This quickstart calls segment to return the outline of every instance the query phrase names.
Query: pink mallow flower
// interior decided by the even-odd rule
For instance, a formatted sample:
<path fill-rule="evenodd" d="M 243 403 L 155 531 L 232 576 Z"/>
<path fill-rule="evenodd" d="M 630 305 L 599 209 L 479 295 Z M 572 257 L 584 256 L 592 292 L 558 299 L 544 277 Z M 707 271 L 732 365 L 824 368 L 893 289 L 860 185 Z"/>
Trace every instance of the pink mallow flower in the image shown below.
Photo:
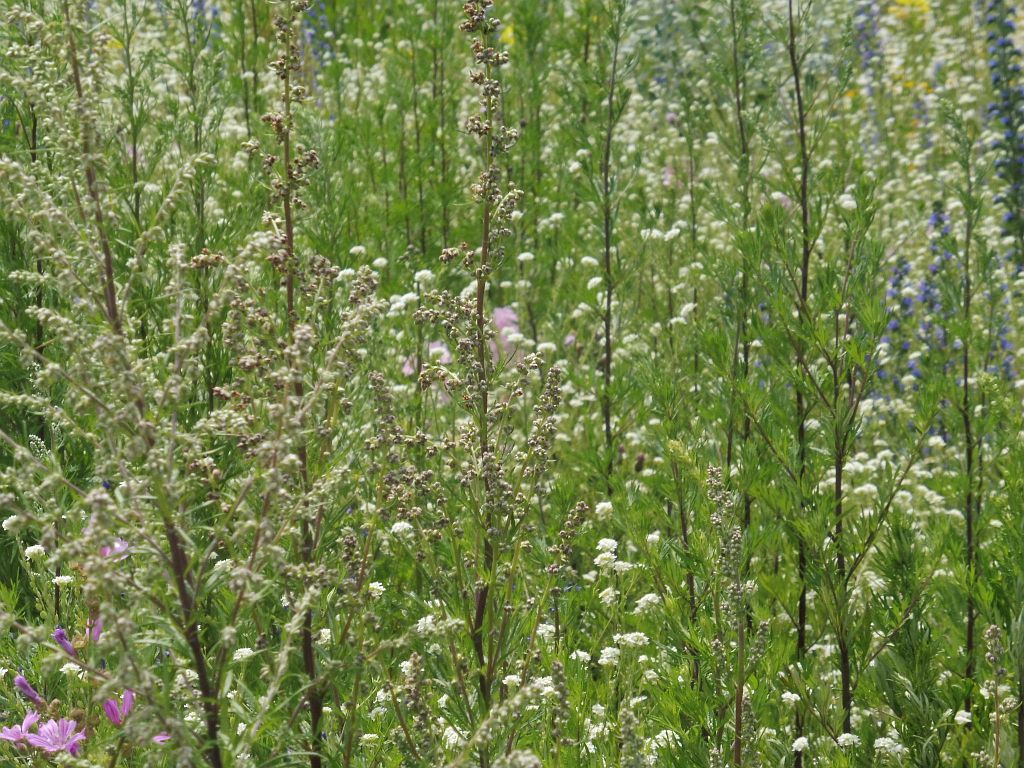
<path fill-rule="evenodd" d="M 29 731 L 41 717 L 36 711 L 30 711 L 26 715 L 22 723 L 11 727 L 4 727 L 0 728 L 0 740 L 5 740 L 14 743 L 19 743 L 25 740 L 29 733 Z"/>
<path fill-rule="evenodd" d="M 118 538 L 112 546 L 104 546 L 100 548 L 99 552 L 102 557 L 110 558 L 116 561 L 124 560 L 131 554 L 130 545 L 125 539 Z"/>
<path fill-rule="evenodd" d="M 77 724 L 75 720 L 68 720 L 63 718 L 58 721 L 52 719 L 40 725 L 37 733 L 30 733 L 25 736 L 27 743 L 48 753 L 53 753 L 65 751 L 76 757 L 79 750 L 79 744 L 86 739 L 85 730 L 76 731 Z"/>
<path fill-rule="evenodd" d="M 501 351 L 505 354 L 509 354 L 514 351 L 514 344 L 509 337 L 514 335 L 518 336 L 520 332 L 518 316 L 514 308 L 507 306 L 495 308 L 493 316 Z M 497 357 L 497 349 L 492 349 L 493 354 Z"/>
<path fill-rule="evenodd" d="M 427 349 L 428 355 L 428 359 L 435 360 L 443 365 L 450 364 L 453 360 L 450 350 L 444 342 L 440 341 L 429 342 Z M 410 376 L 416 373 L 415 357 L 409 357 L 406 360 L 402 369 L 403 375 Z"/>
<path fill-rule="evenodd" d="M 110 721 L 116 725 L 122 725 L 125 719 L 132 709 L 134 702 L 134 692 L 130 689 L 125 689 L 120 706 L 115 699 L 107 699 L 103 704 L 104 711 Z"/>

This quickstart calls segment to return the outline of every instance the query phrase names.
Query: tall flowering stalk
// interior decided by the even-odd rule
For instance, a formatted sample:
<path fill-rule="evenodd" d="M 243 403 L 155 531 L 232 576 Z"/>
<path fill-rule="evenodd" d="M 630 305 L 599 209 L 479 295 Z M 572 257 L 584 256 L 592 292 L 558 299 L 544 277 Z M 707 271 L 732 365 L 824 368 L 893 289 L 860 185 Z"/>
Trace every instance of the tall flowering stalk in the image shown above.
<path fill-rule="evenodd" d="M 316 151 L 296 147 L 294 107 L 305 98 L 305 89 L 296 79 L 302 63 L 299 47 L 299 27 L 303 14 L 311 5 L 310 0 L 284 0 L 274 24 L 279 54 L 270 64 L 281 84 L 281 110 L 265 114 L 262 119 L 271 126 L 282 152 L 279 176 L 272 179 L 272 201 L 281 205 L 283 231 L 278 231 L 276 239 L 280 247 L 272 256 L 272 263 L 283 275 L 287 336 L 298 346 L 306 346 L 312 331 L 307 325 L 299 329 L 297 299 L 298 276 L 301 268 L 296 251 L 296 210 L 303 205 L 297 194 L 306 181 L 306 175 L 320 163 Z M 301 652 L 303 669 L 308 680 L 306 698 L 309 714 L 311 739 L 310 768 L 321 768 L 320 748 L 323 701 L 322 683 L 318 677 L 313 635 L 314 609 L 309 604 L 302 613 Z M 298 550 L 302 565 L 313 567 L 317 547 L 322 510 L 300 510 L 300 540 Z M 296 359 L 289 355 L 289 364 L 293 368 L 286 397 L 289 409 L 300 410 L 306 394 L 303 373 Z M 310 491 L 309 457 L 304 435 L 298 435 L 295 448 L 298 463 L 299 491 L 304 495 Z M 265 156 L 265 167 L 272 163 L 271 156 Z"/>
<path fill-rule="evenodd" d="M 1013 246 L 1010 256 L 1018 267 L 1024 264 L 1024 85 L 1021 78 L 1022 54 L 1013 39 L 1016 32 L 1015 7 L 1006 0 L 989 0 L 985 13 L 985 22 L 987 27 L 988 65 L 995 100 L 988 106 L 988 113 L 998 137 L 993 144 L 997 157 L 995 164 L 996 173 L 1005 185 L 995 199 L 1004 209 L 1004 234 L 1012 238 Z"/>
<path fill-rule="evenodd" d="M 465 253 L 467 264 L 472 263 L 475 279 L 475 353 L 476 423 L 482 484 L 483 562 L 485 574 L 494 568 L 494 543 L 489 532 L 495 523 L 492 494 L 496 493 L 490 467 L 496 460 L 491 443 L 489 405 L 489 381 L 493 367 L 487 333 L 486 291 L 501 239 L 508 234 L 507 223 L 521 193 L 513 187 L 505 194 L 500 185 L 502 172 L 498 159 L 518 141 L 518 131 L 507 127 L 502 118 L 501 83 L 495 76 L 499 68 L 508 62 L 508 54 L 491 47 L 490 40 L 500 26 L 499 20 L 488 16 L 488 9 L 494 4 L 489 0 L 478 0 L 464 5 L 466 19 L 460 26 L 461 31 L 472 37 L 471 46 L 476 66 L 469 79 L 478 90 L 480 111 L 468 119 L 466 129 L 478 139 L 482 155 L 483 169 L 472 189 L 473 197 L 481 206 L 481 241 L 478 253 Z M 485 623 L 490 613 L 491 584 L 489 578 L 477 586 L 472 624 L 473 643 L 480 670 L 478 676 L 480 695 L 487 711 L 491 707 L 493 679 L 489 672 L 484 646 Z"/>

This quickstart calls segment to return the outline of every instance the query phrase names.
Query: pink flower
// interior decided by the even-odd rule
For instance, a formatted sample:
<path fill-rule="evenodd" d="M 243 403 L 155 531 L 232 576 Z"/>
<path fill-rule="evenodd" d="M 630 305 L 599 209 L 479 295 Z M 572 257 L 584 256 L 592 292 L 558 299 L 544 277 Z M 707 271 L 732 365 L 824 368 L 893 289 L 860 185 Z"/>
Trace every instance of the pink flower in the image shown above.
<path fill-rule="evenodd" d="M 0 728 L 0 739 L 9 741 L 13 743 L 18 743 L 24 740 L 29 734 L 29 729 L 40 719 L 40 715 L 34 711 L 30 711 L 26 715 L 22 723 L 11 727 L 4 727 Z"/>
<path fill-rule="evenodd" d="M 69 637 L 64 629 L 58 626 L 52 634 L 52 636 L 56 643 L 61 646 L 64 651 L 69 655 L 73 657 L 77 657 L 77 653 L 71 642 Z"/>
<path fill-rule="evenodd" d="M 103 620 L 97 613 L 94 617 L 90 618 L 87 623 L 87 629 L 90 640 L 94 643 L 98 642 L 102 633 L 103 625 Z"/>
<path fill-rule="evenodd" d="M 49 753 L 66 751 L 72 755 L 77 755 L 80 743 L 86 739 L 85 731 L 76 731 L 77 724 L 75 720 L 62 719 L 58 721 L 50 720 L 39 726 L 38 733 L 28 733 L 25 738 L 30 745 Z"/>
<path fill-rule="evenodd" d="M 441 341 L 429 342 L 427 349 L 428 353 L 427 357 L 431 360 L 435 360 L 443 365 L 449 364 L 454 360 L 447 345 Z M 415 375 L 416 370 L 415 361 L 415 357 L 410 356 L 406 360 L 402 370 L 403 374 L 407 376 Z"/>
<path fill-rule="evenodd" d="M 514 332 L 519 332 L 518 317 L 516 311 L 511 307 L 497 307 L 494 311 L 494 322 L 500 334 L 507 330 Z"/>
<path fill-rule="evenodd" d="M 104 711 L 110 721 L 116 725 L 122 725 L 125 719 L 132 709 L 134 702 L 134 692 L 130 689 L 125 689 L 120 706 L 115 699 L 107 699 L 103 704 Z"/>
<path fill-rule="evenodd" d="M 169 741 L 171 738 L 170 733 L 162 732 L 152 737 L 152 741 L 157 744 L 161 745 Z"/>
<path fill-rule="evenodd" d="M 130 549 L 130 544 L 122 538 L 118 538 L 112 546 L 104 546 L 100 548 L 99 552 L 102 557 L 109 557 L 116 561 L 120 561 L 125 559 L 131 554 Z"/>
<path fill-rule="evenodd" d="M 14 684 L 17 690 L 26 698 L 38 707 L 45 707 L 46 703 L 37 691 L 35 690 L 24 676 L 19 674 L 14 679 Z"/>
<path fill-rule="evenodd" d="M 493 316 L 497 331 L 497 335 L 501 350 L 505 354 L 509 354 L 514 351 L 514 345 L 509 340 L 509 335 L 520 334 L 517 312 L 511 307 L 496 307 Z M 493 350 L 496 359 L 498 350 Z"/>

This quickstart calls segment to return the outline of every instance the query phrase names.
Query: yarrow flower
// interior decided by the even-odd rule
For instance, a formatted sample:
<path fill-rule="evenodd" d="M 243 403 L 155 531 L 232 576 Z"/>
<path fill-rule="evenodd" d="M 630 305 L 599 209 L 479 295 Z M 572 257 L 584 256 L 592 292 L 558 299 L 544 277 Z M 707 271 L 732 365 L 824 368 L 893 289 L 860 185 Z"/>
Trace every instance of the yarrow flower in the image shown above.
<path fill-rule="evenodd" d="M 894 739 L 889 737 L 878 737 L 874 743 L 874 750 L 892 755 L 902 755 L 906 750 L 904 746 Z"/>
<path fill-rule="evenodd" d="M 792 751 L 795 753 L 799 753 L 805 751 L 809 746 L 809 741 L 807 737 L 801 736 L 794 741 L 792 745 Z"/>
<path fill-rule="evenodd" d="M 838 745 L 843 748 L 850 747 L 854 747 L 859 745 L 861 740 L 860 737 L 851 733 L 845 732 L 840 734 L 837 740 Z"/>

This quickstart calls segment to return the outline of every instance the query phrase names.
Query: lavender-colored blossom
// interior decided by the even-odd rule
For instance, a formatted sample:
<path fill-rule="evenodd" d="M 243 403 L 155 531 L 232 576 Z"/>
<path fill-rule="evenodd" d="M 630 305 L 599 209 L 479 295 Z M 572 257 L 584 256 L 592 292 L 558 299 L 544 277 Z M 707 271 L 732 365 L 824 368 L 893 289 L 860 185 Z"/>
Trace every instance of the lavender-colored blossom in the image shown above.
<path fill-rule="evenodd" d="M 87 622 L 87 633 L 91 642 L 95 643 L 99 641 L 103 628 L 103 621 L 101 616 L 97 613 L 90 617 Z"/>
<path fill-rule="evenodd" d="M 23 675 L 19 674 L 14 679 L 15 688 L 27 699 L 37 706 L 41 707 L 45 707 L 46 703 L 42 696 L 37 692 Z"/>
<path fill-rule="evenodd" d="M 128 557 L 131 553 L 130 543 L 119 537 L 112 546 L 104 546 L 100 548 L 100 555 L 103 557 L 108 557 L 116 561 L 121 561 Z"/>
<path fill-rule="evenodd" d="M 21 724 L 10 727 L 4 727 L 0 728 L 0 739 L 14 743 L 18 743 L 24 740 L 28 735 L 30 730 L 41 717 L 36 711 L 30 711 L 26 715 Z"/>
<path fill-rule="evenodd" d="M 449 348 L 444 342 L 438 341 L 428 343 L 428 358 L 437 360 L 442 365 L 448 364 L 452 362 L 453 358 Z M 403 375 L 410 376 L 416 373 L 415 357 L 409 357 L 405 362 L 402 369 Z"/>
<path fill-rule="evenodd" d="M 52 719 L 40 725 L 37 733 L 29 733 L 26 737 L 27 742 L 32 746 L 49 753 L 53 753 L 65 751 L 76 757 L 79 750 L 79 744 L 86 739 L 85 730 L 76 731 L 77 724 L 76 720 L 68 720 L 63 718 L 58 721 Z"/>
<path fill-rule="evenodd" d="M 71 642 L 69 637 L 64 629 L 58 626 L 54 631 L 52 635 L 55 642 L 68 654 L 73 657 L 77 657 L 77 652 Z"/>
<path fill-rule="evenodd" d="M 103 704 L 104 711 L 110 721 L 116 725 L 122 725 L 133 707 L 134 701 L 134 692 L 130 689 L 126 689 L 122 697 L 122 701 L 120 705 L 115 699 L 107 699 Z"/>
<path fill-rule="evenodd" d="M 495 308 L 493 316 L 502 353 L 509 354 L 514 350 L 514 345 L 509 340 L 509 336 L 520 332 L 518 321 L 518 316 L 514 308 L 505 306 Z M 497 357 L 497 348 L 494 352 Z"/>

